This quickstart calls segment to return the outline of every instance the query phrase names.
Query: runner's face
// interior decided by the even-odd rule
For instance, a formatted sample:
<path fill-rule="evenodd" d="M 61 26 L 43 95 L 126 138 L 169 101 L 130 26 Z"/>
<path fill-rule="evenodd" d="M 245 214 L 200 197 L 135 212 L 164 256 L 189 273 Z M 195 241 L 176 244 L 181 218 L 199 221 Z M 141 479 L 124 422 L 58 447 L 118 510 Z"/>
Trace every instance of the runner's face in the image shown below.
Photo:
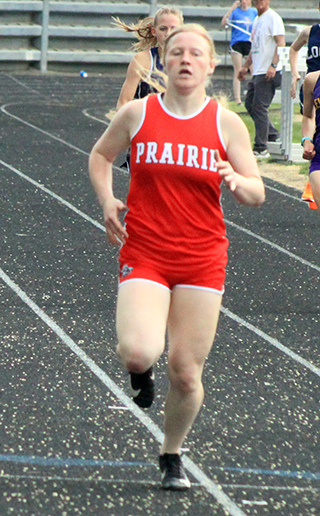
<path fill-rule="evenodd" d="M 165 39 L 170 32 L 176 27 L 181 25 L 181 21 L 176 15 L 172 14 L 164 14 L 159 17 L 157 25 L 152 29 L 152 33 L 157 39 L 159 46 L 162 46 Z"/>
<path fill-rule="evenodd" d="M 171 82 L 180 88 L 188 88 L 200 85 L 205 84 L 208 75 L 212 74 L 214 70 L 214 61 L 210 54 L 209 44 L 204 37 L 199 34 L 192 32 L 181 32 L 176 35 L 169 41 L 165 58 L 165 68 Z"/>

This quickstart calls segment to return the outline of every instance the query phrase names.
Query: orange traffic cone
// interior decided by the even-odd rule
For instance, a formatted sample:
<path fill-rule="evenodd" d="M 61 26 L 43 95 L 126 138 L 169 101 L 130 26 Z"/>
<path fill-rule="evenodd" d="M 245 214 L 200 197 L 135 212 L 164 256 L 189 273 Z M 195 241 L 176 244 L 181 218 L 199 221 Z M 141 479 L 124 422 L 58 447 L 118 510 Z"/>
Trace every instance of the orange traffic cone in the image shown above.
<path fill-rule="evenodd" d="M 310 182 L 307 182 L 305 186 L 304 192 L 302 194 L 301 198 L 302 200 L 310 203 L 310 202 L 314 202 L 314 199 L 311 187 Z"/>

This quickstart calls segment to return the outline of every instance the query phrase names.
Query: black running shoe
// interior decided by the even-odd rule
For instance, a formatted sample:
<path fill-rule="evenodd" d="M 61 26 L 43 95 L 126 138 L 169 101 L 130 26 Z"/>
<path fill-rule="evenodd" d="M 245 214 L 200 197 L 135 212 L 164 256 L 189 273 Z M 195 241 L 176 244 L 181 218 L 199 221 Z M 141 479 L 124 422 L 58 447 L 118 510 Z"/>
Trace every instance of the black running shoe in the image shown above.
<path fill-rule="evenodd" d="M 166 453 L 159 456 L 159 462 L 160 468 L 162 475 L 162 489 L 171 490 L 188 490 L 191 486 L 190 482 L 184 470 L 180 455 L 178 454 L 172 454 Z"/>
<path fill-rule="evenodd" d="M 130 372 L 131 380 L 131 392 L 133 400 L 139 407 L 144 408 L 149 408 L 153 402 L 155 393 L 154 384 L 154 376 L 152 367 L 144 373 L 139 374 Z"/>

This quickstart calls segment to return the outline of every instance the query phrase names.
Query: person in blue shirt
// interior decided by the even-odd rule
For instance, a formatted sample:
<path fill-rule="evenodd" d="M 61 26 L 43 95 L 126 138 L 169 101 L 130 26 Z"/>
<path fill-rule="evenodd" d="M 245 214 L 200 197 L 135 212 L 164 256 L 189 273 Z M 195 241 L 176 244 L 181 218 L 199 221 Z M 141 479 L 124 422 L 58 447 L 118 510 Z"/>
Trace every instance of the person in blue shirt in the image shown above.
<path fill-rule="evenodd" d="M 257 11 L 256 8 L 251 7 L 251 0 L 236 0 L 228 10 L 222 19 L 221 23 L 222 27 L 231 26 L 232 30 L 231 31 L 230 52 L 234 70 L 233 81 L 233 87 L 234 97 L 237 104 L 241 106 L 241 86 L 238 78 L 238 74 L 242 66 L 242 59 L 250 54 L 251 44 L 250 38 L 253 21 L 257 15 Z"/>

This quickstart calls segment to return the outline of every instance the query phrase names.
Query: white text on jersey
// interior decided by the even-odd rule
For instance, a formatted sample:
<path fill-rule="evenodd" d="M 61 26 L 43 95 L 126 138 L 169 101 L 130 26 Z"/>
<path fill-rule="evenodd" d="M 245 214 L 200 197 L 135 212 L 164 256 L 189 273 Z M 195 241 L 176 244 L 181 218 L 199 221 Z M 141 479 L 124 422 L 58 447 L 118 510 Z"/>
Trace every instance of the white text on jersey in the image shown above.
<path fill-rule="evenodd" d="M 147 142 L 147 144 L 141 142 L 136 144 L 137 149 L 136 158 L 136 163 L 158 163 L 170 165 L 177 165 L 198 168 L 214 172 L 218 171 L 215 166 L 216 162 L 214 155 L 216 150 L 203 147 L 199 148 L 194 145 L 177 144 L 177 148 L 173 150 L 173 144 L 169 142 L 164 142 L 162 151 L 158 152 L 158 148 L 159 146 L 157 142 Z M 174 160 L 173 155 L 177 156 L 176 161 Z M 161 156 L 158 160 L 157 155 Z"/>

